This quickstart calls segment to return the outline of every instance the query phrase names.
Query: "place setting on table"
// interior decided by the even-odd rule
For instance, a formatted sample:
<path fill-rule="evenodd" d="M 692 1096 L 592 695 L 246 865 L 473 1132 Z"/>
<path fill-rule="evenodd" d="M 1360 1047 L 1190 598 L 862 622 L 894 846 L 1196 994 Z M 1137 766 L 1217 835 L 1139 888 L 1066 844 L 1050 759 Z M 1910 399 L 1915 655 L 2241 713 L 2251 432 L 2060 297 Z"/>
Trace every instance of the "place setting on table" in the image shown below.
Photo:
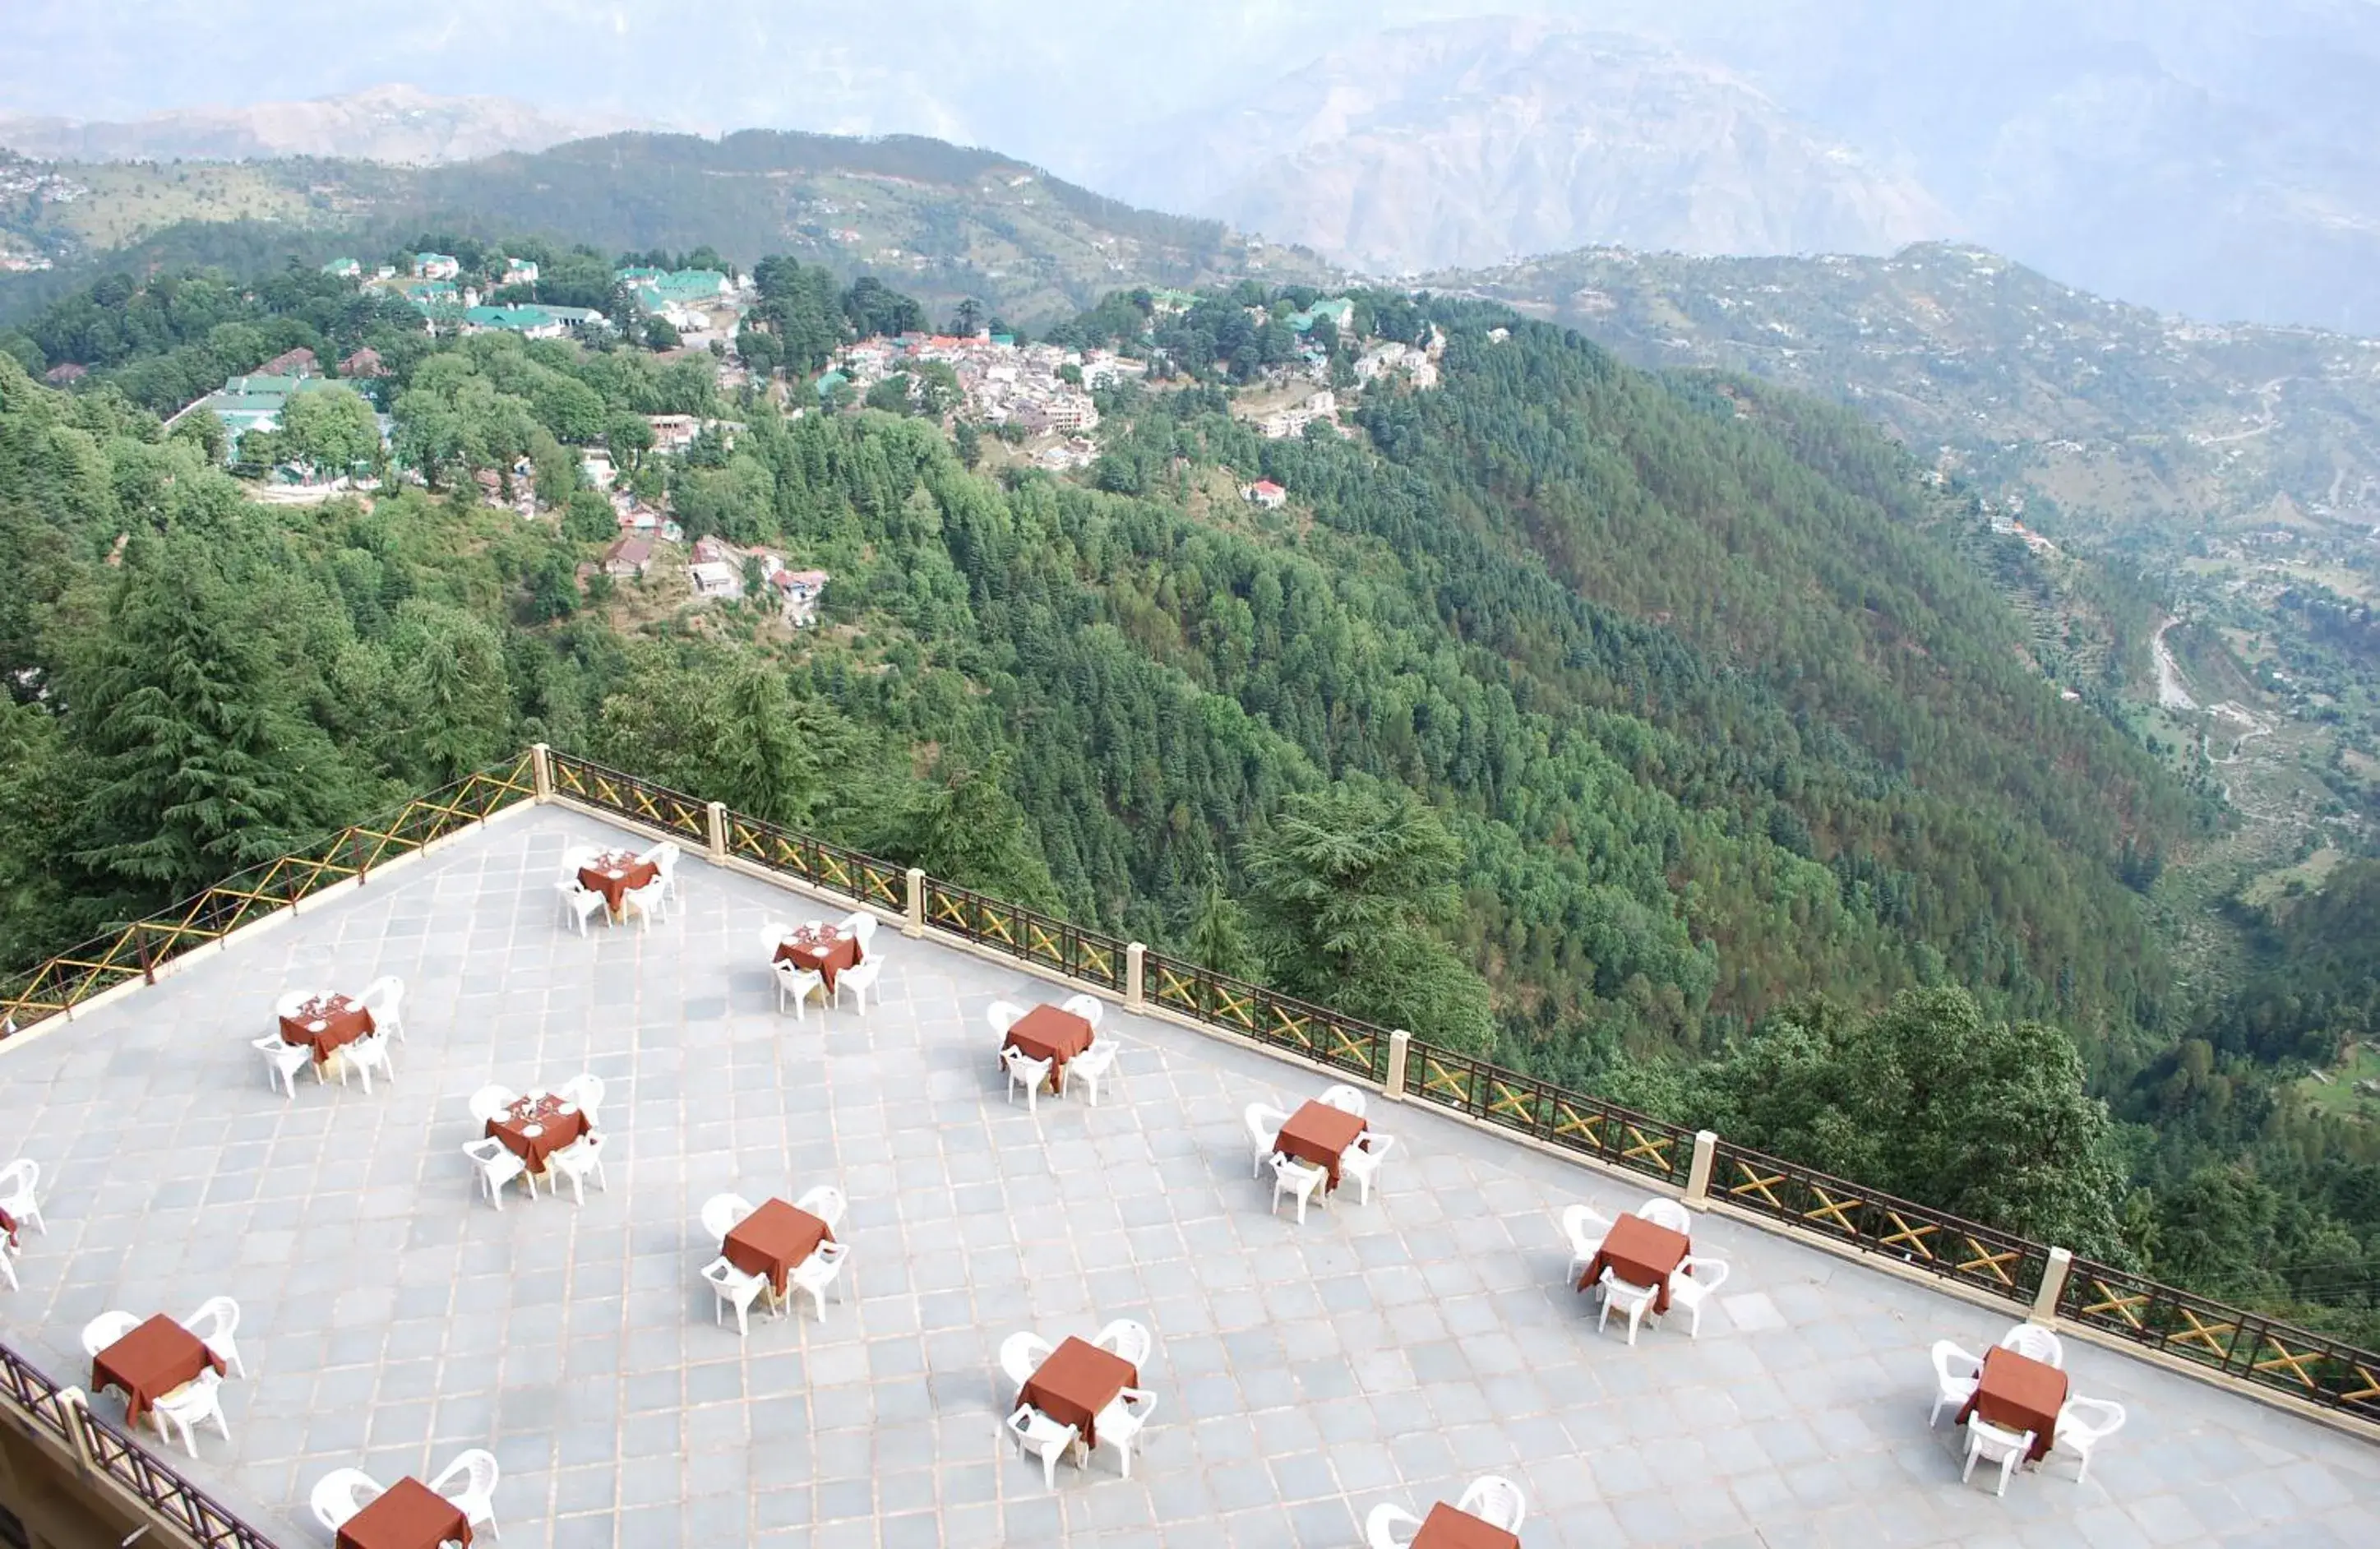
<path fill-rule="evenodd" d="M 608 922 L 624 922 L 632 908 L 639 918 L 648 921 L 664 909 L 667 883 L 668 845 L 642 854 L 625 849 L 577 850 L 565 859 L 565 874 L 561 883 L 566 899 L 585 900 L 589 895 L 600 896 Z M 584 915 L 593 909 L 573 908 L 580 916 L 582 931 Z"/>
<path fill-rule="evenodd" d="M 471 1116 L 481 1124 L 483 1139 L 463 1148 L 481 1169 L 492 1200 L 501 1211 L 501 1186 L 515 1177 L 522 1177 L 533 1199 L 536 1179 L 547 1179 L 550 1189 L 558 1187 L 550 1175 L 558 1166 L 570 1175 L 577 1186 L 581 1173 L 592 1173 L 600 1178 L 600 1137 L 596 1132 L 596 1112 L 602 1096 L 602 1082 L 591 1074 L 581 1074 L 552 1091 L 540 1086 L 517 1094 L 500 1085 L 482 1088 L 468 1100 Z"/>
<path fill-rule="evenodd" d="M 253 1044 L 265 1057 L 273 1083 L 294 1099 L 296 1072 L 310 1064 L 321 1085 L 334 1067 L 344 1086 L 351 1069 L 362 1074 L 368 1093 L 374 1069 L 395 1078 L 389 1041 L 398 1036 L 401 1024 L 393 1013 L 403 990 L 402 981 L 383 977 L 358 994 L 337 991 L 302 990 L 284 994 L 274 1005 L 276 1031 Z"/>

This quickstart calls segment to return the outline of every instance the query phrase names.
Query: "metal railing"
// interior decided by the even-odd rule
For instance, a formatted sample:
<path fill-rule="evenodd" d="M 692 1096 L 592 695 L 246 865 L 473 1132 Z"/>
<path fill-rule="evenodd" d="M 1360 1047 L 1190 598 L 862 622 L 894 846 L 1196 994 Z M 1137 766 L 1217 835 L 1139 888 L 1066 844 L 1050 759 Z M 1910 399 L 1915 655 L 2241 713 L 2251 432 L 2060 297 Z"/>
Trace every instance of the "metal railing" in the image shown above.
<path fill-rule="evenodd" d="M 1709 1193 L 1745 1210 L 1818 1233 L 1846 1245 L 2029 1307 L 2042 1286 L 2049 1257 L 2046 1247 L 1927 1207 L 1863 1189 L 1856 1184 L 1721 1140 L 1716 1147 Z"/>
<path fill-rule="evenodd" d="M 413 799 L 393 811 L 346 828 L 311 848 L 242 870 L 191 898 L 84 942 L 26 970 L 0 975 L 0 1037 L 70 1009 L 135 979 L 153 982 L 159 970 L 176 958 L 351 877 L 365 877 L 373 869 L 534 795 L 530 756 L 525 755 Z"/>
<path fill-rule="evenodd" d="M 6 1345 L 0 1345 L 0 1400 L 129 1494 L 140 1506 L 177 1529 L 204 1549 L 276 1549 L 273 1542 L 188 1480 L 167 1463 L 89 1411 L 75 1390 L 61 1388 Z"/>
<path fill-rule="evenodd" d="M 2053 1295 L 2058 1318 L 2192 1363 L 2223 1378 L 2380 1423 L 2380 1355 L 2088 1261 L 2071 1262 L 2045 1245 L 1714 1138 L 1697 1153 L 1697 1132 L 1224 975 L 767 822 L 567 754 L 544 750 L 407 805 L 387 825 L 359 825 L 316 850 L 247 872 L 184 906 L 2 982 L 0 1013 L 48 1015 L 152 970 L 174 954 L 530 795 L 546 777 L 552 793 L 860 904 L 905 914 L 913 929 L 929 930 L 1373 1082 L 1422 1103 L 1759 1216 L 2029 1311 Z M 8 1399 L 33 1413 L 14 1360 L 0 1364 Z"/>
<path fill-rule="evenodd" d="M 2097 1262 L 2079 1259 L 2071 1264 L 2057 1307 L 2060 1318 L 2186 1360 L 2224 1376 L 2285 1393 L 2324 1408 L 2337 1409 L 2380 1422 L 2380 1356 L 2261 1315 L 2220 1304 Z"/>

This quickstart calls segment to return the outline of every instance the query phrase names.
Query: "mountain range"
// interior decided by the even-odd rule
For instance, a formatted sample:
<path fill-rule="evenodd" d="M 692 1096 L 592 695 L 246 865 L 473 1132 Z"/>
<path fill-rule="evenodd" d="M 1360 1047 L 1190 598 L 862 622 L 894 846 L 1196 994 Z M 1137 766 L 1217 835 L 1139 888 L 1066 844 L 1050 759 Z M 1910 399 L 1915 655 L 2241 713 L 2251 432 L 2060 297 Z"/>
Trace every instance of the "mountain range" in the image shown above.
<path fill-rule="evenodd" d="M 469 160 L 507 152 L 535 152 L 564 141 L 621 129 L 650 127 L 650 123 L 600 112 L 554 112 L 500 96 L 438 96 L 406 84 L 391 84 L 313 100 L 176 109 L 124 121 L 89 121 L 24 115 L 0 116 L 0 145 L 42 160 L 84 162 L 194 160 L 233 161 L 279 157 L 340 157 L 402 165 L 423 165 Z"/>

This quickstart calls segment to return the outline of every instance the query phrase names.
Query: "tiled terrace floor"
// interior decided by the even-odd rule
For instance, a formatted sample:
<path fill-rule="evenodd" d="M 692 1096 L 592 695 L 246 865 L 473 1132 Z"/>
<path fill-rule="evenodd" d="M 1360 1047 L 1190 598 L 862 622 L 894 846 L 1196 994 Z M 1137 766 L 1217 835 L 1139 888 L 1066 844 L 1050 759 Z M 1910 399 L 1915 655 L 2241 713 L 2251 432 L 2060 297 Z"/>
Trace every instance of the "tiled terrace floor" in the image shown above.
<path fill-rule="evenodd" d="M 1311 1095 L 1322 1080 L 1191 1031 L 1109 1012 L 1124 1064 L 1104 1105 L 1006 1106 L 981 1011 L 992 998 L 1053 999 L 1041 981 L 890 932 L 881 1006 L 800 1028 L 779 1017 L 756 942 L 762 920 L 826 912 L 764 884 L 689 864 L 679 918 L 645 934 L 562 930 L 550 886 L 565 846 L 605 831 L 551 808 L 507 821 L 36 1043 L 0 1053 L 0 1125 L 53 1176 L 47 1237 L 28 1233 L 21 1293 L 0 1296 L 4 1336 L 63 1380 L 88 1380 L 77 1331 L 103 1309 L 185 1313 L 209 1293 L 238 1297 L 249 1380 L 226 1389 L 235 1445 L 208 1434 L 192 1474 L 290 1546 L 324 1543 L 303 1501 L 322 1471 L 356 1463 L 386 1481 L 484 1444 L 504 1468 L 497 1499 L 506 1545 L 1041 1544 L 1354 1545 L 1374 1502 L 1423 1510 L 1484 1470 L 1509 1474 L 1529 1495 L 1525 1544 L 2380 1544 L 2380 1449 L 2121 1356 L 2070 1343 L 2077 1390 L 2126 1402 L 2133 1416 L 2079 1487 L 2068 1458 L 1996 1498 L 1959 1481 L 1954 1431 L 1925 1429 L 1932 1339 L 1985 1346 L 2010 1320 L 1726 1220 L 1706 1220 L 1695 1244 L 1736 1267 L 1698 1342 L 1650 1327 L 1632 1351 L 1561 1285 L 1560 1206 L 1633 1207 L 1644 1191 L 1410 1108 L 1382 1104 L 1375 1121 L 1402 1140 L 1371 1206 L 1276 1220 L 1248 1170 L 1241 1106 Z M 1120 1314 L 1147 1321 L 1160 1344 L 1142 1378 L 1160 1397 L 1134 1479 L 1061 1469 L 1056 1494 L 1002 1443 L 995 1346 L 1013 1329 L 1087 1333 Z M 824 1180 L 848 1191 L 856 1300 L 814 1322 L 757 1322 L 747 1346 L 713 1323 L 696 1206 L 714 1190 L 788 1194 Z M 474 1088 L 555 1082 L 584 1067 L 607 1079 L 610 1193 L 488 1209 L 461 1155 Z M 395 1089 L 270 1093 L 250 1041 L 285 986 L 360 983 L 386 971 L 409 982 L 408 1032 Z"/>

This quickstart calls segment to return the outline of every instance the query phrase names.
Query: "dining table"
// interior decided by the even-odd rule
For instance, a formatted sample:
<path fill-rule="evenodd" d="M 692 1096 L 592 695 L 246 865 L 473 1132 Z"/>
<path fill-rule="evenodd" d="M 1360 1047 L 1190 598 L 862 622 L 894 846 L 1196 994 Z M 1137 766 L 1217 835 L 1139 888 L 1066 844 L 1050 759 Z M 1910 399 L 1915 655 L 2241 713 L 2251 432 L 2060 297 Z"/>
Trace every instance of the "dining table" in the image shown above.
<path fill-rule="evenodd" d="M 1335 1190 L 1340 1184 L 1341 1164 L 1344 1153 L 1368 1128 L 1364 1116 L 1316 1100 L 1306 1101 L 1282 1124 L 1275 1142 L 1276 1153 L 1327 1170 L 1326 1189 Z"/>
<path fill-rule="evenodd" d="M 439 1549 L 442 1544 L 455 1543 L 468 1547 L 474 1541 L 467 1515 L 457 1504 L 433 1492 L 415 1477 L 401 1478 L 348 1519 L 335 1532 L 335 1549 Z"/>
<path fill-rule="evenodd" d="M 1139 1384 L 1136 1365 L 1113 1353 L 1074 1336 L 1063 1339 L 1026 1382 L 1019 1393 L 1018 1404 L 1028 1404 L 1057 1423 L 1075 1427 L 1086 1450 L 1096 1446 L 1095 1418 L 1126 1389 Z"/>
<path fill-rule="evenodd" d="M 1064 1071 L 1067 1062 L 1088 1049 L 1096 1035 L 1091 1021 L 1054 1005 L 1043 1004 L 1032 1007 L 1008 1028 L 1002 1038 L 1002 1048 L 1015 1048 L 1031 1060 L 1050 1062 L 1050 1089 L 1062 1094 L 1064 1088 Z"/>
<path fill-rule="evenodd" d="M 838 973 L 859 963 L 864 952 L 856 933 L 843 932 L 823 922 L 815 921 L 791 928 L 785 933 L 774 953 L 774 960 L 791 962 L 802 970 L 820 973 L 826 994 L 832 996 Z"/>
<path fill-rule="evenodd" d="M 781 1199 L 768 1199 L 731 1228 L 722 1240 L 722 1252 L 731 1264 L 747 1275 L 767 1275 L 775 1297 L 781 1299 L 786 1295 L 790 1273 L 811 1257 L 822 1243 L 835 1241 L 828 1222 Z"/>
<path fill-rule="evenodd" d="M 370 1009 L 360 1001 L 343 993 L 315 994 L 296 1006 L 292 1014 L 278 1018 L 281 1037 L 286 1044 L 310 1048 L 318 1066 L 326 1066 L 336 1050 L 373 1032 L 377 1028 Z"/>
<path fill-rule="evenodd" d="M 1583 1291 L 1596 1286 L 1607 1267 L 1613 1271 L 1617 1278 L 1632 1285 L 1655 1288 L 1654 1312 L 1665 1315 L 1670 1302 L 1670 1280 L 1691 1250 L 1691 1238 L 1634 1214 L 1621 1215 L 1611 1226 L 1598 1250 L 1581 1275 L 1576 1288 Z"/>
<path fill-rule="evenodd" d="M 1521 1541 L 1516 1534 L 1440 1501 L 1433 1506 L 1410 1544 L 1408 1549 L 1518 1549 Z"/>
<path fill-rule="evenodd" d="M 500 1141 L 524 1162 L 531 1173 L 542 1176 L 547 1170 L 552 1153 L 575 1143 L 589 1132 L 590 1127 L 583 1111 L 567 1100 L 552 1092 L 533 1092 L 521 1096 L 487 1121 L 484 1134 Z"/>
<path fill-rule="evenodd" d="M 211 1368 L 220 1375 L 226 1363 L 189 1330 L 167 1315 L 157 1314 L 140 1323 L 93 1356 L 91 1384 L 93 1392 L 114 1385 L 127 1395 L 127 1424 L 136 1425 L 158 1399 L 192 1381 Z"/>
<path fill-rule="evenodd" d="M 2054 1444 L 2057 1420 L 2069 1397 L 2070 1382 L 2062 1369 L 2031 1358 L 2007 1347 L 1996 1346 L 1985 1351 L 1977 1385 L 1957 1416 L 1958 1423 L 1964 1424 L 1971 1416 L 1979 1416 L 1989 1423 L 2013 1433 L 2034 1434 L 2027 1461 L 2038 1463 L 2048 1455 Z"/>
<path fill-rule="evenodd" d="M 650 885 L 659 875 L 658 864 L 626 850 L 600 854 L 578 868 L 578 881 L 583 887 L 602 894 L 611 915 L 615 919 L 620 916 L 625 893 Z"/>

